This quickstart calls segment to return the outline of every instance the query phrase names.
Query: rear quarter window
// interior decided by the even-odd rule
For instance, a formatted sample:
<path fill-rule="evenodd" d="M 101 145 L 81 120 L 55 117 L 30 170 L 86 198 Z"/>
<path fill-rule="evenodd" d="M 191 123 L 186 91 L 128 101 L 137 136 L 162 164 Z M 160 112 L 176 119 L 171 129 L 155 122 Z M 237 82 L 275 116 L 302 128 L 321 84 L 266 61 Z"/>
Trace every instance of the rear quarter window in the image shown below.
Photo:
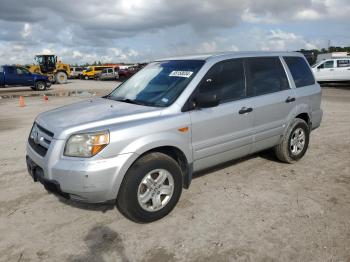
<path fill-rule="evenodd" d="M 350 60 L 349 60 L 343 59 L 345 60 L 337 60 L 337 67 L 350 67 Z"/>
<path fill-rule="evenodd" d="M 307 86 L 315 84 L 315 80 L 313 75 L 308 64 L 307 63 L 302 57 L 284 57 L 284 59 L 291 73 L 297 88 L 305 86 Z"/>

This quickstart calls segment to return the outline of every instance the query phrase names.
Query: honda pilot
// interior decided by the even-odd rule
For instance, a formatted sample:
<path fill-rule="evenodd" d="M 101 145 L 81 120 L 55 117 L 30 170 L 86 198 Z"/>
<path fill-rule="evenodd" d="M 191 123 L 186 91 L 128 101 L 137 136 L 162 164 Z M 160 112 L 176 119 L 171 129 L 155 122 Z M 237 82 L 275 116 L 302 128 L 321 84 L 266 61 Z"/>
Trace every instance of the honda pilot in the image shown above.
<path fill-rule="evenodd" d="M 321 88 L 316 82 L 309 66 L 302 54 L 290 52 L 238 52 L 170 58 L 152 62 L 106 96 L 72 104 L 39 114 L 35 120 L 28 139 L 26 160 L 29 172 L 33 179 L 42 183 L 47 190 L 73 200 L 95 203 L 114 201 L 123 215 L 136 222 L 151 222 L 166 216 L 176 205 L 184 188 L 190 188 L 192 173 L 235 159 L 267 149 L 273 148 L 279 160 L 286 163 L 294 163 L 303 157 L 308 148 L 311 131 L 320 126 L 322 117 L 321 102 Z"/>

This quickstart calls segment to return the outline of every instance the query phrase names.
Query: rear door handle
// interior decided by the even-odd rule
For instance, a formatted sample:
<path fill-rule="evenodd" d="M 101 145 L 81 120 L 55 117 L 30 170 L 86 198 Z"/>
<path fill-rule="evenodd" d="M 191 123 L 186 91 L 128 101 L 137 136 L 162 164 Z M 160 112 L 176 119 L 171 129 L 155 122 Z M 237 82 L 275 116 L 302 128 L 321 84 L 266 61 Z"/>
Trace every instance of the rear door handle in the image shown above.
<path fill-rule="evenodd" d="M 244 107 L 243 107 L 239 110 L 239 114 L 244 114 L 249 113 L 253 111 L 253 108 L 249 107 L 250 108 Z"/>
<path fill-rule="evenodd" d="M 290 103 L 296 101 L 295 97 L 288 97 L 285 101 L 286 103 Z"/>

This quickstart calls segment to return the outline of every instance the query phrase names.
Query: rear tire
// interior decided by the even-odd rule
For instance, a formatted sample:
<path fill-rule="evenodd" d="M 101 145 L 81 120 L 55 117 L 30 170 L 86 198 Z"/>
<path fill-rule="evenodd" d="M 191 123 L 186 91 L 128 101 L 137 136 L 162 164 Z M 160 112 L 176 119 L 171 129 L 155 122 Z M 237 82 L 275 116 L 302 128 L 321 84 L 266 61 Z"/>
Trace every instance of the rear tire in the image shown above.
<path fill-rule="evenodd" d="M 61 84 L 66 84 L 67 82 L 67 78 L 68 80 L 67 74 L 64 72 L 58 72 L 55 77 L 56 79 L 56 83 Z"/>
<path fill-rule="evenodd" d="M 171 212 L 177 203 L 182 193 L 182 172 L 177 162 L 170 157 L 162 153 L 155 152 L 146 155 L 137 160 L 130 168 L 126 174 L 118 193 L 117 202 L 117 207 L 122 214 L 131 220 L 140 223 L 145 223 L 154 221 L 162 218 Z"/>
<path fill-rule="evenodd" d="M 287 163 L 294 163 L 303 157 L 307 150 L 309 142 L 309 138 L 310 130 L 308 125 L 303 119 L 295 118 L 289 126 L 287 131 L 283 137 L 281 143 L 274 148 L 276 156 L 280 161 Z"/>
<path fill-rule="evenodd" d="M 41 91 L 45 91 L 47 89 L 46 84 L 46 83 L 42 81 L 38 81 L 35 83 L 35 87 L 34 90 Z"/>

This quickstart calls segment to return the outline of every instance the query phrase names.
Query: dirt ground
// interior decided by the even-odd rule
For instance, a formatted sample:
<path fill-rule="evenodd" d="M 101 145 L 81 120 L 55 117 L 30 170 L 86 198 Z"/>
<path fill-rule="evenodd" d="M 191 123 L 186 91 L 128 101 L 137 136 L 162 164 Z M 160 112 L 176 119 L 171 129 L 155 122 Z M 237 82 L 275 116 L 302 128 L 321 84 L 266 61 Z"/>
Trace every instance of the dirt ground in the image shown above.
<path fill-rule="evenodd" d="M 178 204 L 171 214 L 159 221 L 149 224 L 136 224 L 123 217 L 113 205 L 94 205 L 82 204 L 60 199 L 46 192 L 41 184 L 33 182 L 26 170 L 25 159 L 25 144 L 34 118 L 40 112 L 86 98 L 95 92 L 82 93 L 78 96 L 52 96 L 47 103 L 39 96 L 25 98 L 26 107 L 18 107 L 18 99 L 0 98 L 0 230 L 0 261 L 188 261 L 343 261 L 350 262 L 350 88 L 328 88 L 323 89 L 323 102 L 324 118 L 321 127 L 312 133 L 309 150 L 301 161 L 291 166 L 278 162 L 271 152 L 263 152 L 196 175 L 189 190 L 184 191 Z M 75 80 L 59 90 L 95 90 L 99 94 L 112 89 L 117 83 Z M 30 94 L 28 89 L 19 88 L 12 90 L 0 90 L 0 96 L 13 93 Z M 57 92 L 58 86 L 54 86 L 52 92 Z"/>

